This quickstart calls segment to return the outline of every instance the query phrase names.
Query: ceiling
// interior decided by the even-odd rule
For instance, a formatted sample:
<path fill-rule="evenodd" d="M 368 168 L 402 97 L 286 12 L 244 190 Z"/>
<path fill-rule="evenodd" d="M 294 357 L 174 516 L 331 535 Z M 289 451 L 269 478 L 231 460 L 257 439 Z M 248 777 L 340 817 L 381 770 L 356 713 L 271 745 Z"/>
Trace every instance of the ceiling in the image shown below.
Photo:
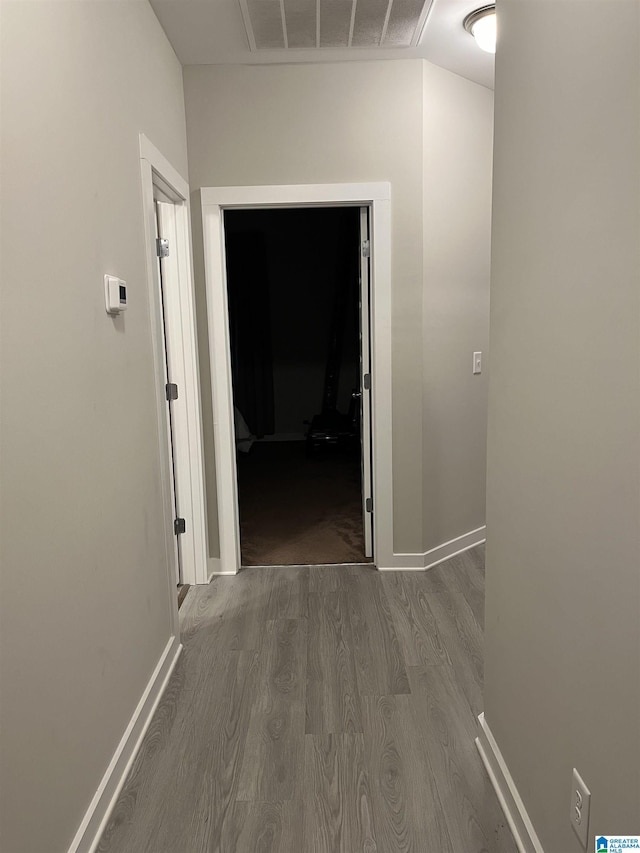
<path fill-rule="evenodd" d="M 239 0 L 251 50 L 317 48 L 407 47 L 417 45 L 433 0 Z"/>
<path fill-rule="evenodd" d="M 422 58 L 487 87 L 493 88 L 494 56 L 480 50 L 462 25 L 465 15 L 484 4 L 481 0 L 388 0 L 149 0 L 180 60 L 185 65 L 212 64 L 258 64 L 356 61 L 360 60 Z M 346 34 L 347 18 L 350 26 L 351 45 Z M 284 47 L 286 37 L 290 46 Z"/>

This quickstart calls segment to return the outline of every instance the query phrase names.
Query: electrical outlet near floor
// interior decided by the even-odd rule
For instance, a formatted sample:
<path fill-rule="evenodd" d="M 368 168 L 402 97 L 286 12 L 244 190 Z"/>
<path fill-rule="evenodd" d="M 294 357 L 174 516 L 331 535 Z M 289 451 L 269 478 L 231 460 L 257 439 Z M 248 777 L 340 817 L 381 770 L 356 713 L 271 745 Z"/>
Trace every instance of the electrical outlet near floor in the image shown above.
<path fill-rule="evenodd" d="M 577 770 L 573 767 L 572 782 L 572 788 L 570 818 L 572 826 L 584 849 L 587 850 L 591 794 Z"/>

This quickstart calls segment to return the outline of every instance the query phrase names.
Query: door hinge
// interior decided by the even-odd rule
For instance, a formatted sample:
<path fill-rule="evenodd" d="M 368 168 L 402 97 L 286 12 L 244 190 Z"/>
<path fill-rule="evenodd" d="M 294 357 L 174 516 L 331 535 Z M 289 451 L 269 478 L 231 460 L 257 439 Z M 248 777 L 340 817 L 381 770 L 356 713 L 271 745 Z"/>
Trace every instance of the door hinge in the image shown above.
<path fill-rule="evenodd" d="M 367 497 L 365 503 L 365 508 L 366 512 L 371 513 L 373 512 L 373 500 L 371 497 Z"/>
<path fill-rule="evenodd" d="M 367 238 L 367 240 L 362 241 L 362 246 L 361 248 L 363 257 L 368 258 L 370 257 L 370 242 Z"/>
<path fill-rule="evenodd" d="M 164 238 L 157 238 L 156 243 L 157 256 L 160 258 L 165 258 L 169 256 L 170 252 L 168 239 Z"/>
<path fill-rule="evenodd" d="M 165 387 L 166 396 L 166 400 L 169 401 L 178 400 L 178 385 L 174 383 L 167 383 Z"/>
<path fill-rule="evenodd" d="M 363 386 L 364 390 L 370 390 L 371 388 L 371 377 L 370 373 L 366 373 L 363 377 Z"/>
<path fill-rule="evenodd" d="M 186 531 L 186 522 L 185 518 L 179 517 L 174 520 L 174 534 L 177 535 L 184 534 Z"/>

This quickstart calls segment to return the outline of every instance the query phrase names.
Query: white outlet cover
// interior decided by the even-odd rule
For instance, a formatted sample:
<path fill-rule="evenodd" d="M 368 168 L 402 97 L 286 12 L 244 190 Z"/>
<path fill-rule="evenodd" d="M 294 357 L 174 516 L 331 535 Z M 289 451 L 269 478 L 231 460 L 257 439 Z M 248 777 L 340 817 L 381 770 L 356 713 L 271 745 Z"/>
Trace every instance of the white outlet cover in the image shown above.
<path fill-rule="evenodd" d="M 570 817 L 571 824 L 584 849 L 587 849 L 589 834 L 590 803 L 591 793 L 584 782 L 577 770 L 573 767 L 571 796 Z"/>

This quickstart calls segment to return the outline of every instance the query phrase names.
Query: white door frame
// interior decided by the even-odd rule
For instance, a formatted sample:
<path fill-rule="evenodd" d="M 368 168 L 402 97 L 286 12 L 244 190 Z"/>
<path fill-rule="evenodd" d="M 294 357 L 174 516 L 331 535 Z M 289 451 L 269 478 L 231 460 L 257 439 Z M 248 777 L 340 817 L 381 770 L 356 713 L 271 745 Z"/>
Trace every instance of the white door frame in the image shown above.
<path fill-rule="evenodd" d="M 172 501 L 172 479 L 167 404 L 165 393 L 166 373 L 164 337 L 166 333 L 171 380 L 179 385 L 179 399 L 173 403 L 176 483 L 180 513 L 186 520 L 187 530 L 181 545 L 183 583 L 206 584 L 209 580 L 201 414 L 195 311 L 195 299 L 191 259 L 191 239 L 188 184 L 144 134 L 140 134 L 140 157 L 149 297 L 156 389 L 156 399 L 161 457 L 161 472 L 165 519 L 167 556 L 170 567 L 171 598 L 176 601 L 176 570 L 177 548 L 173 531 L 174 509 Z M 156 217 L 154 203 L 156 199 L 171 203 L 176 214 L 172 219 L 175 245 L 170 248 L 175 259 L 165 289 L 170 288 L 171 317 L 165 328 L 163 321 L 158 262 L 156 250 Z"/>
<path fill-rule="evenodd" d="M 219 519 L 221 574 L 236 574 L 241 566 L 232 379 L 231 373 L 223 213 L 224 209 L 339 206 L 368 206 L 370 211 L 371 271 L 371 391 L 373 467 L 374 563 L 379 569 L 393 566 L 392 419 L 391 348 L 391 188 L 389 183 L 366 183 L 362 184 L 338 184 L 201 188 L 205 273 L 214 419 L 214 431 Z"/>
<path fill-rule="evenodd" d="M 359 308 L 359 351 L 360 426 L 361 468 L 361 488 L 364 546 L 365 557 L 371 558 L 373 554 L 373 514 L 368 508 L 368 500 L 373 497 L 372 484 L 372 452 L 371 391 L 370 387 L 371 365 L 371 321 L 370 298 L 370 263 L 369 210 L 367 206 L 359 208 L 359 276 L 360 280 L 358 296 Z M 369 375 L 369 383 L 365 380 Z"/>

